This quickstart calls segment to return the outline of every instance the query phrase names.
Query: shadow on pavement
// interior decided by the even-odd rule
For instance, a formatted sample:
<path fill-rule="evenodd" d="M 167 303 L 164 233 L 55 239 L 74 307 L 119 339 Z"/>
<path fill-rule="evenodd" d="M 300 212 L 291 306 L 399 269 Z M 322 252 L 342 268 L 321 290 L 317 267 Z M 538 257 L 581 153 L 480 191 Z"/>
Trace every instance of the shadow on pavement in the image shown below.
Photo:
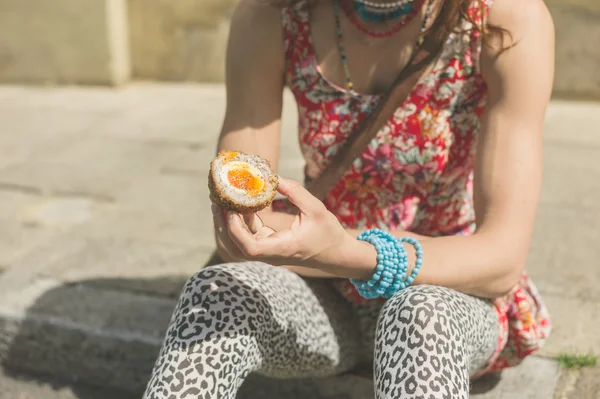
<path fill-rule="evenodd" d="M 188 276 L 169 276 L 150 279 L 92 279 L 58 286 L 45 292 L 27 310 L 22 320 L 0 320 L 0 343 L 0 347 L 9 343 L 2 360 L 7 376 L 27 382 L 47 384 L 56 389 L 68 388 L 73 394 L 67 398 L 88 399 L 133 399 L 141 397 L 160 347 L 177 298 Z M 251 376 L 243 386 L 238 398 L 250 399 L 279 398 L 363 399 L 372 397 L 372 382 L 364 377 L 344 376 L 338 378 L 290 380 L 276 380 L 260 376 Z M 490 391 L 499 381 L 498 375 L 485 377 L 475 383 L 472 393 Z M 17 370 L 28 370 L 24 374 Z"/>
<path fill-rule="evenodd" d="M 139 397 L 132 393 L 108 388 L 96 387 L 81 383 L 73 382 L 68 382 L 54 377 L 43 375 L 38 375 L 13 369 L 3 368 L 2 375 L 3 384 L 0 384 L 0 399 L 107 399 L 138 399 Z"/>

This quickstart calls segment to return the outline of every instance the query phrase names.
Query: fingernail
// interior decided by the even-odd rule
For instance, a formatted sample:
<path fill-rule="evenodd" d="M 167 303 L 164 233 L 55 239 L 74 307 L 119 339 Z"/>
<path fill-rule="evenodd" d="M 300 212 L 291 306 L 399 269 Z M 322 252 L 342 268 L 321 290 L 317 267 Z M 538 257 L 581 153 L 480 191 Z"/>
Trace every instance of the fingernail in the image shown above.
<path fill-rule="evenodd" d="M 217 205 L 213 204 L 211 206 L 211 210 L 212 214 L 216 216 L 217 214 L 218 216 L 219 211 L 219 207 Z"/>

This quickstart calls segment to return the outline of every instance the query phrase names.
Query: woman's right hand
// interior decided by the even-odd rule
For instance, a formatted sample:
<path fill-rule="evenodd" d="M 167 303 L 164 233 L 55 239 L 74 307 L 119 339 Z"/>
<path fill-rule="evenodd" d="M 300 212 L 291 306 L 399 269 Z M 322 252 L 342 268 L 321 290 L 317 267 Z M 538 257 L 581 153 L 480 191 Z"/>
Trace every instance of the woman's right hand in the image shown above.
<path fill-rule="evenodd" d="M 222 260 L 229 262 L 241 262 L 248 261 L 237 245 L 233 242 L 226 227 L 227 211 L 214 204 L 211 204 L 211 210 L 213 214 L 213 221 L 215 234 L 217 245 L 217 251 Z M 243 228 L 261 238 L 262 235 L 267 236 L 273 233 L 279 229 L 273 229 L 266 224 L 261 218 L 265 213 L 257 214 L 253 213 L 243 217 L 244 223 Z M 280 226 L 290 226 L 293 220 L 294 216 L 270 211 L 265 211 L 267 216 L 269 220 Z M 279 220 L 278 216 L 287 216 L 292 218 L 289 222 Z"/>
<path fill-rule="evenodd" d="M 217 243 L 217 252 L 222 260 L 226 262 L 245 262 L 246 260 L 238 247 L 231 242 L 231 239 L 220 226 L 218 219 L 219 214 L 225 218 L 226 212 L 213 204 L 212 209 L 214 217 L 214 221 L 215 235 Z M 274 231 L 278 231 L 288 229 L 294 221 L 294 215 L 273 211 L 269 208 L 262 211 L 256 216 L 252 215 L 252 221 L 246 216 L 245 221 L 250 231 L 255 232 L 261 223 L 267 226 L 272 226 Z M 317 269 L 295 266 L 281 266 L 301 276 L 311 278 L 338 278 L 340 277 Z M 260 220 L 253 219 L 257 216 Z"/>

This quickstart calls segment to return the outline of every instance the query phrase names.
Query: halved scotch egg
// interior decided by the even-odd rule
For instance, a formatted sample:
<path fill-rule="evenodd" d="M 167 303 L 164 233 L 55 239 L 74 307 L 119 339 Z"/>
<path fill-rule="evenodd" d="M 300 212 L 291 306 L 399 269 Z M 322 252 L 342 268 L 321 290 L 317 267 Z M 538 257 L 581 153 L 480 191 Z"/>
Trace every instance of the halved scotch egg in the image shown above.
<path fill-rule="evenodd" d="M 223 208 L 244 214 L 260 211 L 270 205 L 277 194 L 278 182 L 278 176 L 272 170 L 267 160 L 257 155 L 249 155 L 236 151 L 221 151 L 211 162 L 208 181 L 211 201 Z"/>

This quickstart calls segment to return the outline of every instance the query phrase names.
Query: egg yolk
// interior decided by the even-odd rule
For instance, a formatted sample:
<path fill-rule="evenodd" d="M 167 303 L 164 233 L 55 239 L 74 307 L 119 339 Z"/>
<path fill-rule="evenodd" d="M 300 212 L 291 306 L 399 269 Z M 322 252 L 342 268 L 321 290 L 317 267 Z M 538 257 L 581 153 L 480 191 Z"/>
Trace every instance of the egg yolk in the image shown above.
<path fill-rule="evenodd" d="M 234 187 L 242 190 L 246 192 L 251 196 L 255 196 L 259 194 L 260 190 L 263 188 L 264 184 L 261 178 L 256 176 L 248 170 L 244 168 L 237 168 L 231 169 L 228 173 L 228 179 L 230 184 Z"/>
<path fill-rule="evenodd" d="M 222 153 L 223 159 L 223 163 L 228 163 L 232 161 L 238 154 L 239 156 L 239 152 L 233 151 L 223 151 Z"/>

